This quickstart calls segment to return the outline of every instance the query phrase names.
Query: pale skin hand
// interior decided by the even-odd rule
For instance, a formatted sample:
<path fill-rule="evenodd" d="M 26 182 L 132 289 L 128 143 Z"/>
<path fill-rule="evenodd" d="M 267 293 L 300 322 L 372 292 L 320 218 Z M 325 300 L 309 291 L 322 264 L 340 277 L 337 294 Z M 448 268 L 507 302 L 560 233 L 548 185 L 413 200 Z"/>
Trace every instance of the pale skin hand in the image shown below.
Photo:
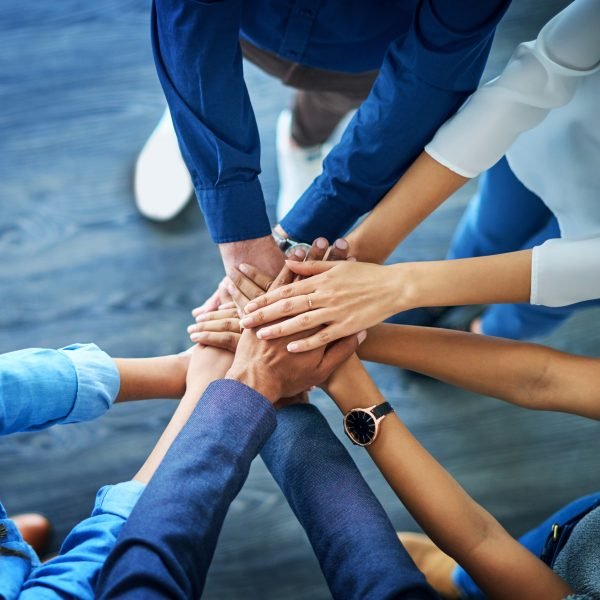
<path fill-rule="evenodd" d="M 358 351 L 361 359 L 388 364 L 415 371 L 472 391 L 501 399 L 528 409 L 559 411 L 600 420 L 600 400 L 597 392 L 600 387 L 600 359 L 567 354 L 544 346 L 441 329 L 385 324 L 381 324 L 369 330 L 368 338 Z"/>
<path fill-rule="evenodd" d="M 418 442 L 395 414 L 391 412 L 381 423 L 379 437 L 366 449 L 398 497 L 437 546 L 453 558 L 467 570 L 488 598 L 502 600 L 509 598 L 528 600 L 560 600 L 571 593 L 570 587 L 541 561 L 512 538 L 493 517 L 472 499 L 451 476 Z M 327 390 L 343 413 L 353 408 L 383 403 L 384 399 L 357 357 L 353 356 L 332 375 L 327 384 Z"/>
<path fill-rule="evenodd" d="M 260 238 L 230 243 L 220 244 L 219 248 L 225 269 L 227 273 L 232 269 L 237 267 L 242 263 L 251 263 L 257 267 L 263 272 L 273 277 L 280 272 L 284 262 L 283 254 L 276 244 L 271 235 Z M 192 311 L 193 316 L 215 310 L 221 305 L 231 301 L 226 285 L 226 280 L 223 280 L 215 292 L 203 304 Z"/>
<path fill-rule="evenodd" d="M 288 265 L 294 272 L 308 278 L 266 293 L 246 306 L 247 315 L 242 321 L 242 327 L 258 328 L 258 335 L 266 340 L 293 334 L 312 328 L 326 325 L 315 334 L 290 344 L 289 352 L 303 352 L 376 325 L 392 315 L 415 307 L 527 302 L 530 296 L 531 274 L 531 250 L 468 259 L 398 264 L 386 266 L 358 262 L 330 263 L 313 261 Z M 276 325 L 263 326 L 280 319 L 286 319 Z"/>

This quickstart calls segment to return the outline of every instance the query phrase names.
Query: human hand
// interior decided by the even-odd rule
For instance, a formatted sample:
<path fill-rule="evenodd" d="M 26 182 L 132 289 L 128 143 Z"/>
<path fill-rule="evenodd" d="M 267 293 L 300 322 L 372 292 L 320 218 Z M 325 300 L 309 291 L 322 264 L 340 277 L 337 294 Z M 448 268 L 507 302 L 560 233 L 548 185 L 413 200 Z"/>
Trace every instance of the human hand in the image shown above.
<path fill-rule="evenodd" d="M 229 352 L 218 348 L 196 345 L 190 351 L 190 357 L 186 380 L 186 398 L 190 398 L 193 405 L 198 400 L 206 388 L 209 382 L 223 378 L 231 366 L 233 361 L 233 355 Z"/>
<path fill-rule="evenodd" d="M 281 270 L 284 262 L 284 256 L 271 235 L 259 238 L 230 243 L 220 244 L 219 248 L 225 269 L 227 273 L 236 268 L 242 263 L 251 263 L 272 278 Z M 223 280 L 217 289 L 203 304 L 192 311 L 194 317 L 201 313 L 217 310 L 218 307 L 231 301 L 227 288 L 227 281 Z"/>
<path fill-rule="evenodd" d="M 256 332 L 259 338 L 270 340 L 284 336 L 295 335 L 304 330 L 320 327 L 316 333 L 299 337 L 288 345 L 289 352 L 303 352 L 314 349 L 341 338 L 369 328 L 397 312 L 412 308 L 410 277 L 398 278 L 399 271 L 404 265 L 385 266 L 356 262 L 318 262 L 311 261 L 287 265 L 293 272 L 307 278 L 268 292 L 246 305 L 247 316 L 240 321 L 244 328 L 262 327 Z M 261 326 L 280 321 L 267 327 Z"/>
<path fill-rule="evenodd" d="M 252 300 L 261 295 L 272 286 L 276 288 L 288 282 L 292 274 L 285 270 L 274 280 L 255 266 L 243 263 L 236 269 L 232 269 L 229 274 L 227 288 L 233 302 L 228 306 L 222 306 L 216 311 L 197 313 L 196 318 L 196 323 L 187 328 L 192 342 L 222 348 L 234 353 L 242 331 L 240 325 L 240 317 L 245 315 L 245 307 Z M 297 248 L 289 258 L 293 261 L 301 261 L 307 258 L 311 260 L 322 260 L 326 254 L 329 246 L 326 238 L 318 238 L 313 242 L 307 257 L 303 248 Z M 330 260 L 345 260 L 348 248 L 332 246 L 329 253 Z"/>

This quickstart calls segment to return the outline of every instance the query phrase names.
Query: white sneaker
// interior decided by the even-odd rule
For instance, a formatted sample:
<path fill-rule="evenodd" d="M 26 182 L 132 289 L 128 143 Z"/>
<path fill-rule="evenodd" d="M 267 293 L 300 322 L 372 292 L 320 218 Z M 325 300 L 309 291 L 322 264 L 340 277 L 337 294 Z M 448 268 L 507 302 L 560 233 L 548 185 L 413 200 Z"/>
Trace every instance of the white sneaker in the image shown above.
<path fill-rule="evenodd" d="M 178 143 L 169 110 L 167 109 L 139 155 L 135 168 L 134 189 L 136 204 L 141 214 L 150 219 L 160 221 L 165 221 L 174 218 L 186 205 L 193 193 L 193 187 L 190 175 L 181 155 Z"/>
<path fill-rule="evenodd" d="M 279 192 L 277 204 L 277 220 L 281 221 L 308 187 L 322 171 L 323 149 L 321 145 L 308 148 L 300 148 L 293 143 L 291 137 L 291 126 L 292 116 L 290 110 L 283 110 L 278 118 L 276 132 L 277 163 L 279 175 Z"/>

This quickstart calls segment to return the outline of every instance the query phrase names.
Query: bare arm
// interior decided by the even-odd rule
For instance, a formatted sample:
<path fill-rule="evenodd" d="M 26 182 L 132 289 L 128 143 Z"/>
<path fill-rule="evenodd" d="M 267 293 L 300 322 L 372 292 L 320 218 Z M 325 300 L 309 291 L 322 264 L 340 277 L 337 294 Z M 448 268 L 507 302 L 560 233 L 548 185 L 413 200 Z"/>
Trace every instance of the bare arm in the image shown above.
<path fill-rule="evenodd" d="M 160 398 L 172 398 L 177 399 L 181 398 L 185 391 L 186 374 L 190 358 L 188 354 L 181 354 L 147 358 L 118 358 L 114 360 L 120 375 L 120 388 L 115 402 Z"/>
<path fill-rule="evenodd" d="M 562 599 L 570 593 L 569 586 L 538 559 L 511 537 L 489 513 L 472 499 L 452 477 L 418 442 L 395 414 L 391 413 L 382 422 L 379 437 L 366 449 L 396 494 L 424 530 L 438 546 L 464 567 L 490 599 Z M 352 408 L 382 403 L 384 399 L 357 357 L 353 356 L 335 372 L 326 389 L 343 413 Z"/>
<path fill-rule="evenodd" d="M 572 355 L 539 345 L 440 329 L 382 324 L 371 329 L 366 340 L 360 347 L 360 357 L 365 360 L 395 365 L 425 374 L 457 386 L 498 398 L 529 409 L 562 411 L 600 420 L 600 359 Z"/>
<path fill-rule="evenodd" d="M 377 205 L 365 220 L 358 225 L 347 237 L 352 249 L 352 255 L 361 261 L 377 263 L 383 263 L 404 238 L 451 195 L 469 180 L 442 165 L 423 151 L 413 164 Z"/>

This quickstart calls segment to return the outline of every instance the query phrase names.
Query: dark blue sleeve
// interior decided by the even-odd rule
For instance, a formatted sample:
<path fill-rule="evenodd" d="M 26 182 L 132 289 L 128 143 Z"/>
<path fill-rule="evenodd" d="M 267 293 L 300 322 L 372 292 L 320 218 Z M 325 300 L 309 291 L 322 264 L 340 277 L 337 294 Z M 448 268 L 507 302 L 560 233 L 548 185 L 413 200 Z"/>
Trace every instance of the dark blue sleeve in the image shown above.
<path fill-rule="evenodd" d="M 277 412 L 277 428 L 261 451 L 261 457 L 283 492 L 294 513 L 306 531 L 334 598 L 347 600 L 434 599 L 438 597 L 429 586 L 399 541 L 395 531 L 384 510 L 363 478 L 349 455 L 317 408 L 311 405 L 294 405 Z"/>
<path fill-rule="evenodd" d="M 213 240 L 219 243 L 262 237 L 270 233 L 270 226 L 258 177 L 260 170 L 260 144 L 257 126 L 243 76 L 241 48 L 239 42 L 240 25 L 243 0 L 212 1 L 202 2 L 191 0 L 154 0 L 152 18 L 152 44 L 158 75 L 170 108 L 183 157 L 190 171 L 198 199 Z"/>
<path fill-rule="evenodd" d="M 106 562 L 97 587 L 97 598 L 185 599 L 200 597 L 221 527 L 229 506 L 246 479 L 251 462 L 275 427 L 276 421 L 274 408 L 264 397 L 241 383 L 231 380 L 220 380 L 209 386 L 186 424 L 166 455 L 135 507 Z"/>
<path fill-rule="evenodd" d="M 390 46 L 373 89 L 349 125 L 340 142 L 324 161 L 324 170 L 280 224 L 293 239 L 311 241 L 320 235 L 333 240 L 346 232 L 360 216 L 371 210 L 409 167 L 445 120 L 457 111 L 468 95 L 476 89 L 488 56 L 496 26 L 509 4 L 509 0 L 421 0 L 409 33 L 405 39 Z"/>

